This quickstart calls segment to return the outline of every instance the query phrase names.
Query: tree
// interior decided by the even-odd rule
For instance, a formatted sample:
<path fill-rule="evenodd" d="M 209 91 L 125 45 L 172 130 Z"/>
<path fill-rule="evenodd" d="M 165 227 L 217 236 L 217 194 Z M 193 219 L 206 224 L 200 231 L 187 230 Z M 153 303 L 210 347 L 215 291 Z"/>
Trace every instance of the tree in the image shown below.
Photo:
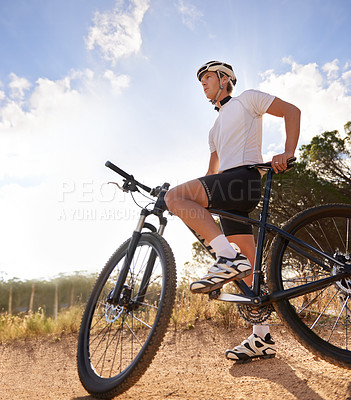
<path fill-rule="evenodd" d="M 44 280 L 42 281 L 33 280 L 27 281 L 20 281 L 17 277 L 5 282 L 0 276 L 0 313 L 16 314 L 26 312 L 33 313 L 42 308 L 47 316 L 54 316 L 61 310 L 71 307 L 75 305 L 84 304 L 89 296 L 93 285 L 96 280 L 96 274 L 86 274 L 77 272 L 73 275 L 62 275 L 49 281 Z"/>
<path fill-rule="evenodd" d="M 350 203 L 351 197 L 343 191 L 334 183 L 323 178 L 315 171 L 311 169 L 305 160 L 300 162 L 296 162 L 294 168 L 286 173 L 274 176 L 272 186 L 270 206 L 270 222 L 274 224 L 278 225 L 283 223 L 299 212 L 308 208 L 323 204 L 332 203 Z M 260 206 L 253 214 L 257 218 L 260 211 Z"/>
<path fill-rule="evenodd" d="M 302 160 L 307 163 L 308 167 L 316 173 L 318 177 L 333 184 L 340 192 L 346 196 L 351 197 L 351 120 L 344 125 L 345 136 L 342 138 L 337 130 L 323 133 L 312 138 L 311 143 L 307 145 L 302 146 Z"/>

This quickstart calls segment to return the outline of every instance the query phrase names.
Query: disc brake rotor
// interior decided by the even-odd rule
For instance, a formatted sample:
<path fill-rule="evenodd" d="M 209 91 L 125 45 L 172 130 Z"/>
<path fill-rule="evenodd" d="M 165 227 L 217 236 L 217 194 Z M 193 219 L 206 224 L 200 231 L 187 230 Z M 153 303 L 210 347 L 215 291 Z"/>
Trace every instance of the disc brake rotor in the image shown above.
<path fill-rule="evenodd" d="M 118 306 L 120 305 L 114 306 L 110 304 L 108 302 L 105 306 L 105 318 L 108 323 L 112 323 L 119 319 L 122 314 L 124 310 L 124 307 Z"/>

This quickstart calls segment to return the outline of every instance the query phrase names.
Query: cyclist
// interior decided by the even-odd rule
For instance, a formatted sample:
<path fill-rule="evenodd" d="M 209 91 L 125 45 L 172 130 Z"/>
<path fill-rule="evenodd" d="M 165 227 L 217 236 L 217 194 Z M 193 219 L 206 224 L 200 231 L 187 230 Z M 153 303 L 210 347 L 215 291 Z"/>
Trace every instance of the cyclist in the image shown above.
<path fill-rule="evenodd" d="M 235 279 L 244 279 L 248 285 L 252 283 L 251 267 L 254 263 L 255 255 L 255 244 L 251 226 L 224 219 L 220 220 L 222 230 L 218 227 L 207 208 L 215 208 L 235 212 L 246 217 L 258 205 L 261 194 L 261 172 L 256 169 L 247 169 L 248 165 L 262 162 L 261 148 L 262 144 L 262 117 L 265 113 L 284 118 L 286 135 L 285 152 L 275 155 L 272 159 L 273 170 L 277 173 L 286 169 L 288 159 L 294 155 L 298 140 L 300 128 L 300 110 L 295 106 L 269 94 L 254 90 L 248 90 L 236 97 L 230 97 L 237 80 L 231 65 L 217 61 L 209 61 L 197 70 L 197 78 L 201 82 L 205 95 L 215 107 L 219 114 L 209 134 L 210 157 L 208 170 L 205 176 L 190 181 L 173 188 L 168 192 L 165 199 L 169 210 L 180 218 L 207 241 L 216 253 L 217 260 L 201 280 L 191 283 L 190 290 L 194 293 L 208 293 Z M 253 358 L 261 358 L 274 357 L 276 352 L 275 344 L 270 334 L 269 326 L 254 325 L 252 335 L 232 350 L 226 350 L 226 357 L 238 361 L 249 361 Z M 240 248 L 239 252 L 230 243 L 234 243 Z"/>

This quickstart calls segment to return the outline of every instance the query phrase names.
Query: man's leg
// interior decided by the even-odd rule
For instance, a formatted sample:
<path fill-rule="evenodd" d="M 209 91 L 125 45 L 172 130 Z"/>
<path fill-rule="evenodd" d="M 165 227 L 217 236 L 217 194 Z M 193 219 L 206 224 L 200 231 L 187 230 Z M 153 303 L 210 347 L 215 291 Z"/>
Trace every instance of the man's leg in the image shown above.
<path fill-rule="evenodd" d="M 230 243 L 234 243 L 241 249 L 241 253 L 247 257 L 250 262 L 250 263 L 253 267 L 255 263 L 255 258 L 256 248 L 255 243 L 254 236 L 250 234 L 235 234 L 237 235 L 233 235 L 227 236 L 227 238 Z M 245 283 L 250 286 L 252 283 L 253 274 L 251 274 L 245 278 L 244 279 Z"/>
<path fill-rule="evenodd" d="M 226 283 L 234 279 L 241 279 L 251 272 L 251 266 L 247 258 L 236 252 L 213 219 L 211 214 L 206 208 L 208 205 L 208 200 L 206 192 L 203 186 L 199 180 L 193 180 L 173 188 L 166 194 L 165 201 L 170 211 L 179 217 L 190 227 L 207 241 L 215 251 L 218 258 L 216 262 L 210 269 L 208 273 L 199 281 L 191 283 L 190 290 L 195 293 L 207 293 L 221 287 Z"/>
<path fill-rule="evenodd" d="M 204 188 L 199 180 L 195 179 L 170 189 L 166 194 L 165 199 L 168 209 L 177 216 L 187 225 L 204 238 L 209 243 L 215 238 L 222 234 L 222 233 L 218 226 L 213 219 L 212 216 L 206 208 L 208 205 L 208 199 Z"/>
<path fill-rule="evenodd" d="M 253 334 L 246 340 L 243 343 L 232 350 L 227 350 L 226 353 L 227 358 L 241 362 L 249 361 L 253 358 L 262 357 L 267 358 L 274 357 L 276 352 L 275 344 L 270 335 L 270 329 L 268 325 L 253 325 Z M 241 235 L 236 235 L 226 236 L 230 243 L 235 243 L 241 250 L 242 254 L 248 258 L 253 267 L 255 264 L 255 255 L 256 249 L 253 235 L 245 234 Z M 244 279 L 245 283 L 250 286 L 252 283 L 253 273 Z M 255 344 L 257 341 L 257 347 Z"/>

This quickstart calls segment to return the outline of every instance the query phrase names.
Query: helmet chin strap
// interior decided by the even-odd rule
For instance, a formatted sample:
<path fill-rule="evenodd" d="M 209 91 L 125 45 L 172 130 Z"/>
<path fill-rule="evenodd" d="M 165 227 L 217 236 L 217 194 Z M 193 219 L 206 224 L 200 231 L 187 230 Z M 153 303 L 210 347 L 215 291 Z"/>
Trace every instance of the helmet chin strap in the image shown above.
<path fill-rule="evenodd" d="M 209 101 L 214 105 L 216 104 L 219 97 L 221 93 L 225 86 L 225 84 L 222 84 L 221 81 L 221 76 L 218 70 L 216 70 L 219 81 L 220 87 L 214 99 Z"/>

